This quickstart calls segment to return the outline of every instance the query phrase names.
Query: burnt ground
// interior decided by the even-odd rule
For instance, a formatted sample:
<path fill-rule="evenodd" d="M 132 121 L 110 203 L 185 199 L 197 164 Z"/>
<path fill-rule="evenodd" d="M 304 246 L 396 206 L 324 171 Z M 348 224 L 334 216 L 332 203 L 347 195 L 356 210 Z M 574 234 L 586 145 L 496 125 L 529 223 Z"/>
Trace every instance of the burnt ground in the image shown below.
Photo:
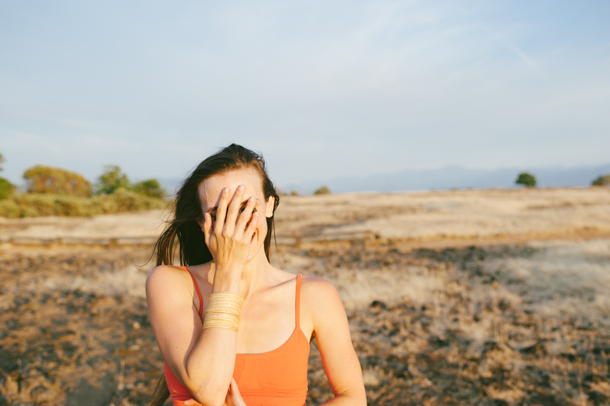
<path fill-rule="evenodd" d="M 524 293 L 523 281 L 483 265 L 490 259 L 527 257 L 535 254 L 537 249 L 527 246 L 468 247 L 463 249 L 411 250 L 389 244 L 374 247 L 333 247 L 304 250 L 293 248 L 290 254 L 304 259 L 299 272 L 324 276 L 332 280 L 344 269 L 357 267 L 357 271 L 364 274 L 382 268 L 399 273 L 403 268 L 424 269 L 426 277 L 441 281 L 430 300 L 392 299 L 382 297 L 348 309 L 353 343 L 361 361 L 369 405 L 610 405 L 610 332 L 607 325 L 585 315 L 550 315 L 537 311 L 536 304 Z M 45 251 L 13 253 L 0 256 L 0 326 L 0 405 L 146 405 L 162 370 L 162 361 L 148 322 L 145 299 L 140 295 L 100 293 L 90 286 L 73 288 L 56 280 L 88 279 L 148 260 L 149 249 L 119 249 L 66 252 Z M 308 404 L 318 405 L 332 397 L 317 350 L 312 343 L 309 371 Z"/>

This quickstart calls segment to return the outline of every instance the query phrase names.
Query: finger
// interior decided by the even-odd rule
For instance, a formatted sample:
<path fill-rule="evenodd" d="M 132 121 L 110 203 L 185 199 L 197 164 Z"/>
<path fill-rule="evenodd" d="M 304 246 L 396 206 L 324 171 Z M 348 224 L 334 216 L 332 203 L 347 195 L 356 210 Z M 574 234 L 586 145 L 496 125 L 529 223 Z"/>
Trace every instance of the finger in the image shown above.
<path fill-rule="evenodd" d="M 229 197 L 229 190 L 228 186 L 221 191 L 216 211 L 216 219 L 214 228 L 214 232 L 218 235 L 223 229 Z"/>
<path fill-rule="evenodd" d="M 242 202 L 243 196 L 245 192 L 245 188 L 244 185 L 239 185 L 236 190 L 229 204 L 225 221 L 224 230 L 227 234 L 232 236 L 234 231 L 240 206 Z"/>
<path fill-rule="evenodd" d="M 211 215 L 208 213 L 204 213 L 204 221 L 203 230 L 205 238 L 205 242 L 209 249 L 210 238 L 212 223 Z"/>
<path fill-rule="evenodd" d="M 233 376 L 232 378 L 231 383 L 231 389 L 234 393 L 238 394 L 240 393 L 235 380 Z"/>
<path fill-rule="evenodd" d="M 251 220 L 247 228 L 244 233 L 243 240 L 244 241 L 248 243 L 252 242 L 251 241 L 257 225 L 259 216 L 259 212 L 253 212 Z"/>
<path fill-rule="evenodd" d="M 233 397 L 236 398 L 243 403 L 243 398 L 242 398 L 238 387 L 236 382 L 234 378 L 233 377 L 231 383 L 230 387 L 232 392 Z"/>
<path fill-rule="evenodd" d="M 252 216 L 252 212 L 256 204 L 257 199 L 252 195 L 248 200 L 246 205 L 243 211 L 239 215 L 236 225 L 236 234 L 241 231 L 241 233 L 245 232 L 246 227 Z"/>
<path fill-rule="evenodd" d="M 185 406 L 203 406 L 202 404 L 193 399 L 189 399 L 182 404 Z"/>

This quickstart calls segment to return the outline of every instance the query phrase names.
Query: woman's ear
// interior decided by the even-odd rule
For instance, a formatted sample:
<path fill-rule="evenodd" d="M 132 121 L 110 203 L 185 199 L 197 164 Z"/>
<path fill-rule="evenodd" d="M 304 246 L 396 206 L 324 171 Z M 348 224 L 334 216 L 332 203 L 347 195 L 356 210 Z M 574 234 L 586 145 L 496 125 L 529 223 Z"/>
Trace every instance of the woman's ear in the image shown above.
<path fill-rule="evenodd" d="M 204 223 L 205 222 L 201 221 L 196 222 L 200 225 L 201 231 L 205 233 L 204 228 Z"/>
<path fill-rule="evenodd" d="M 265 214 L 268 219 L 274 215 L 275 198 L 274 196 L 270 196 L 267 201 L 266 204 L 266 212 Z"/>

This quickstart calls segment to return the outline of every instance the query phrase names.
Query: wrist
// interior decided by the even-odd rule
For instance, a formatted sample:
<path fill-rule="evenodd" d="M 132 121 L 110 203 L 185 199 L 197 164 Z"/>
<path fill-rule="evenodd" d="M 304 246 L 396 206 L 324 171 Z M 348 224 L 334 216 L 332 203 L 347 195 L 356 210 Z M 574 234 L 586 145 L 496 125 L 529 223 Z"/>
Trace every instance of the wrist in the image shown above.
<path fill-rule="evenodd" d="M 229 292 L 239 294 L 239 285 L 241 276 L 241 272 L 233 271 L 229 270 L 225 270 L 217 268 L 214 277 L 213 283 L 212 292 Z"/>

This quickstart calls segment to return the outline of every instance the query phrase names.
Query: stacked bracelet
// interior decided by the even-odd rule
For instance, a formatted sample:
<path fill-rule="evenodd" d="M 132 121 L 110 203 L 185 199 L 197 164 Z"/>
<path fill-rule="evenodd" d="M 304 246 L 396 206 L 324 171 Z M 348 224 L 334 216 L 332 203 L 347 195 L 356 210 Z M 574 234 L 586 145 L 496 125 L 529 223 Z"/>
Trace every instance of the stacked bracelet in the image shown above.
<path fill-rule="evenodd" d="M 221 328 L 230 329 L 237 332 L 238 331 L 240 311 L 243 304 L 243 297 L 239 295 L 227 292 L 215 292 L 210 295 L 204 319 L 203 329 L 212 328 Z"/>

